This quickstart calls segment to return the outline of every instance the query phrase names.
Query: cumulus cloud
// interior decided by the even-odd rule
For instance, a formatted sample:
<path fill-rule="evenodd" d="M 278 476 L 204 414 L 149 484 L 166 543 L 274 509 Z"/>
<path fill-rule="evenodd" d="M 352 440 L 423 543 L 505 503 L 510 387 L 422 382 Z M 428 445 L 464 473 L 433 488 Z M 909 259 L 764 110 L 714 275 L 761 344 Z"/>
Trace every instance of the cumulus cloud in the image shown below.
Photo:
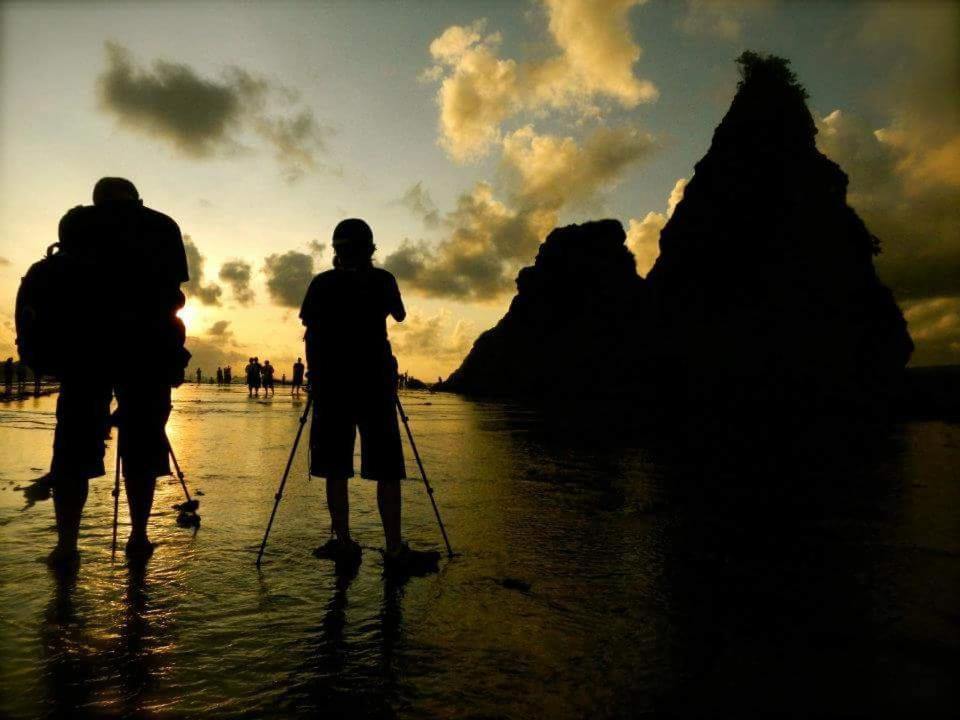
<path fill-rule="evenodd" d="M 253 302 L 255 295 L 250 286 L 252 271 L 251 264 L 243 260 L 229 260 L 221 266 L 218 277 L 223 282 L 231 288 L 234 299 L 241 305 L 248 305 Z"/>
<path fill-rule="evenodd" d="M 521 62 L 499 56 L 500 33 L 485 33 L 485 20 L 479 20 L 468 26 L 450 26 L 430 44 L 430 52 L 435 64 L 421 76 L 428 81 L 441 81 L 438 93 L 440 144 L 454 160 L 465 162 L 483 157 L 501 138 L 501 126 L 508 118 L 523 111 L 534 112 L 575 109 L 585 116 L 599 115 L 598 100 L 610 100 L 627 109 L 656 99 L 659 93 L 653 83 L 636 77 L 632 68 L 641 56 L 641 49 L 630 36 L 628 15 L 631 8 L 644 0 L 544 0 L 549 32 L 560 53 L 539 61 Z"/>
<path fill-rule="evenodd" d="M 627 246 L 635 256 L 637 270 L 640 275 L 646 275 L 652 267 L 659 254 L 659 243 L 660 233 L 673 213 L 683 196 L 687 180 L 681 177 L 676 182 L 668 198 L 666 213 L 649 211 L 641 220 L 630 218 L 627 233 Z"/>
<path fill-rule="evenodd" d="M 202 77 L 189 65 L 158 59 L 149 67 L 138 66 L 129 51 L 117 43 L 107 42 L 107 67 L 98 80 L 99 101 L 102 109 L 115 117 L 122 127 L 167 142 L 187 157 L 200 158 L 234 153 L 245 147 L 244 136 L 252 134 L 272 149 L 285 178 L 295 180 L 307 172 L 321 169 L 320 157 L 326 153 L 326 140 L 332 130 L 317 121 L 309 108 L 296 107 L 300 99 L 295 92 L 236 67 L 228 67 L 215 79 Z"/>
<path fill-rule="evenodd" d="M 740 39 L 744 25 L 751 14 L 768 9 L 770 4 L 769 0 L 687 0 L 683 13 L 678 22 L 679 29 L 689 34 L 710 36 L 729 41 L 735 41 Z"/>
<path fill-rule="evenodd" d="M 183 240 L 188 266 L 189 281 L 181 287 L 187 296 L 195 298 L 204 305 L 220 305 L 222 290 L 216 283 L 204 284 L 204 272 L 205 258 L 200 252 L 198 248 L 189 235 L 184 235 Z"/>
<path fill-rule="evenodd" d="M 436 227 L 440 220 L 438 211 L 428 191 L 423 188 L 422 181 L 418 181 L 405 192 L 398 202 L 421 220 L 426 228 L 431 229 Z"/>
<path fill-rule="evenodd" d="M 410 313 L 403 323 L 394 324 L 390 329 L 391 343 L 395 352 L 402 360 L 409 356 L 430 357 L 443 361 L 460 360 L 470 348 L 475 337 L 472 324 L 461 319 L 454 322 L 449 311 L 442 309 L 431 317 L 416 311 Z"/>
<path fill-rule="evenodd" d="M 859 37 L 862 51 L 885 71 L 879 85 L 869 90 L 877 115 L 887 119 L 874 125 L 841 108 L 817 119 L 819 149 L 841 165 L 850 177 L 849 200 L 882 244 L 882 254 L 875 260 L 880 276 L 905 303 L 917 347 L 913 362 L 936 356 L 943 359 L 953 352 L 951 363 L 960 360 L 953 340 L 944 340 L 944 328 L 931 318 L 936 314 L 951 328 L 960 298 L 960 138 L 960 46 L 956 43 L 955 29 L 960 23 L 960 6 L 954 3 L 875 4 L 868 6 Z M 927 329 L 936 329 L 941 335 L 931 335 Z"/>
<path fill-rule="evenodd" d="M 267 277 L 267 290 L 272 300 L 278 305 L 291 308 L 300 308 L 307 289 L 314 275 L 313 256 L 296 251 L 289 251 L 282 254 L 274 254 L 267 257 L 264 262 L 263 271 Z"/>
<path fill-rule="evenodd" d="M 315 239 L 313 239 L 307 243 L 309 253 L 319 260 L 325 253 L 327 245 Z"/>
<path fill-rule="evenodd" d="M 233 332 L 229 329 L 230 321 L 220 320 L 215 322 L 207 329 L 206 334 L 209 336 L 221 338 L 225 340 L 233 339 Z"/>
<path fill-rule="evenodd" d="M 443 240 L 435 245 L 405 240 L 399 249 L 385 259 L 384 265 L 399 278 L 426 295 L 481 300 L 492 299 L 512 288 L 516 271 L 533 257 L 540 242 L 556 224 L 561 209 L 584 202 L 617 183 L 626 169 L 651 153 L 656 145 L 650 136 L 625 128 L 599 128 L 580 146 L 572 138 L 538 134 L 527 125 L 504 138 L 499 174 L 505 199 L 499 198 L 493 184 L 478 181 L 470 191 L 461 194 L 454 209 L 444 216 L 443 222 L 448 232 Z"/>

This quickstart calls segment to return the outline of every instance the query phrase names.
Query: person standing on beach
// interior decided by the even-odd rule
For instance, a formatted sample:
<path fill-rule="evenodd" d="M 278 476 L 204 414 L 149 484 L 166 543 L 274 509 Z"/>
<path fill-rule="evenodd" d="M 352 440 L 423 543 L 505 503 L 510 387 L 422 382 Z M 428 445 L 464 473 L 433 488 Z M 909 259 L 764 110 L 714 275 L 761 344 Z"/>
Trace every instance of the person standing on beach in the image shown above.
<path fill-rule="evenodd" d="M 275 394 L 274 383 L 274 372 L 275 368 L 271 365 L 269 360 L 265 360 L 262 368 L 261 369 L 262 380 L 265 396 Z"/>
<path fill-rule="evenodd" d="M 216 383 L 218 387 L 223 385 L 224 376 L 223 371 L 221 367 L 217 367 L 216 374 Z"/>
<path fill-rule="evenodd" d="M 310 436 L 311 460 L 310 474 L 326 478 L 326 495 L 333 531 L 332 539 L 315 549 L 315 556 L 356 567 L 361 558 L 361 546 L 350 535 L 347 480 L 354 475 L 353 460 L 355 433 L 359 429 L 361 440 L 361 477 L 377 481 L 377 500 L 385 537 L 384 565 L 386 572 L 415 573 L 435 571 L 440 553 L 413 551 L 401 538 L 401 480 L 406 476 L 395 402 L 398 367 L 387 336 L 386 317 L 391 316 L 400 323 L 406 315 L 395 277 L 387 271 L 373 266 L 374 242 L 370 226 L 360 218 L 341 221 L 333 231 L 334 268 L 316 276 L 309 286 L 299 314 L 306 329 L 305 338 L 308 373 L 313 387 L 322 377 L 325 391 L 315 395 Z"/>
<path fill-rule="evenodd" d="M 302 361 L 302 358 L 298 357 L 296 362 L 293 367 L 291 396 L 295 397 L 299 397 L 304 377 L 304 365 Z"/>
<path fill-rule="evenodd" d="M 125 550 L 131 561 L 148 559 L 154 549 L 147 532 L 157 476 L 170 474 L 165 426 L 171 409 L 171 387 L 181 384 L 190 354 L 184 348 L 185 328 L 176 314 L 185 301 L 179 285 L 188 280 L 186 255 L 179 227 L 169 216 L 143 206 L 137 190 L 128 179 L 106 177 L 95 183 L 92 206 L 76 206 L 61 219 L 59 229 L 61 251 L 87 259 L 90 275 L 84 278 L 96 312 L 82 329 L 85 341 L 95 345 L 99 352 L 91 354 L 86 346 L 72 350 L 60 380 L 50 477 L 59 541 L 48 559 L 51 565 L 73 567 L 79 562 L 77 542 L 82 511 L 87 498 L 89 479 L 104 475 L 104 438 L 109 434 L 111 396 L 116 395 L 119 452 L 132 527 Z M 90 298 L 77 298 L 78 302 L 90 302 Z"/>
<path fill-rule="evenodd" d="M 259 397 L 259 391 L 262 385 L 262 367 L 258 357 L 253 357 L 253 364 L 252 375 L 254 386 L 255 396 Z"/>

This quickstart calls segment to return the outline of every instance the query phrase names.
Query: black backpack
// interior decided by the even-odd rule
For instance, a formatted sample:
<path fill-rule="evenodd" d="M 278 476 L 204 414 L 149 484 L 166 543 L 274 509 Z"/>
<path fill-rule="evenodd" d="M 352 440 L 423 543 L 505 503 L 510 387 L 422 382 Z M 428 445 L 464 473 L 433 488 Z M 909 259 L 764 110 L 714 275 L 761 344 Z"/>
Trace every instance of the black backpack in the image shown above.
<path fill-rule="evenodd" d="M 22 279 L 17 293 L 15 314 L 16 342 L 21 360 L 36 373 L 62 377 L 64 370 L 90 350 L 91 345 L 96 346 L 96 339 L 91 337 L 91 330 L 101 324 L 96 321 L 97 309 L 90 307 L 95 301 L 97 272 L 93 260 L 76 253 L 63 251 L 59 242 L 48 247 L 46 257 L 32 265 Z"/>

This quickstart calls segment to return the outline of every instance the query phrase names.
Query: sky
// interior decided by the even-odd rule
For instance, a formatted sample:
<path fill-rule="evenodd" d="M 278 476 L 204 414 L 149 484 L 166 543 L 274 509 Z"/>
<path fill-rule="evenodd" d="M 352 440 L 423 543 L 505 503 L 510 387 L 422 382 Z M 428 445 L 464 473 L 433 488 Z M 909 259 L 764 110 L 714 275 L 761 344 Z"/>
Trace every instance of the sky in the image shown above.
<path fill-rule="evenodd" d="M 554 226 L 604 217 L 620 219 L 642 275 L 658 254 L 658 237 L 736 91 L 735 57 L 746 49 L 786 56 L 810 95 L 820 148 L 850 175 L 849 201 L 884 245 L 876 263 L 881 279 L 895 291 L 916 344 L 913 365 L 960 363 L 960 3 L 946 1 L 866 2 L 555 0 L 504 2 L 317 2 L 223 3 L 0 2 L 0 356 L 15 355 L 12 309 L 20 276 L 56 238 L 57 221 L 68 208 L 89 202 L 94 181 L 109 174 L 134 180 L 146 205 L 174 217 L 184 234 L 191 274 L 187 290 L 188 347 L 205 374 L 230 363 L 236 372 L 254 354 L 285 370 L 303 350 L 297 310 L 308 280 L 331 264 L 330 235 L 338 220 L 356 215 L 371 223 L 377 246 L 376 262 L 397 275 L 409 315 L 389 331 L 401 369 L 429 381 L 455 370 L 478 334 L 494 325 L 509 306 L 518 269 L 533 262 L 540 242 Z"/>

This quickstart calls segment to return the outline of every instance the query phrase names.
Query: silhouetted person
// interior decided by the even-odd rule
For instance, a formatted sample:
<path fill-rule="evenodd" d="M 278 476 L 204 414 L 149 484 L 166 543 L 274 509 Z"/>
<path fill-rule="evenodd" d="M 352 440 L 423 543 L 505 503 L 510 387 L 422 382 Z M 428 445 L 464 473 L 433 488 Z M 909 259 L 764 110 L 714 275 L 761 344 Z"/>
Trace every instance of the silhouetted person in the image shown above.
<path fill-rule="evenodd" d="M 105 287 L 107 307 L 97 307 L 84 331 L 100 352 L 92 354 L 79 347 L 61 377 L 51 471 L 59 543 L 49 558 L 55 564 L 78 562 L 77 536 L 90 478 L 104 475 L 104 438 L 109 431 L 111 395 L 117 394 L 118 443 L 132 527 L 126 548 L 128 556 L 146 559 L 152 552 L 147 530 L 157 476 L 170 474 L 165 426 L 170 410 L 171 386 L 180 385 L 189 355 L 184 349 L 185 330 L 176 313 L 185 301 L 179 285 L 188 279 L 186 257 L 179 227 L 170 217 L 144 207 L 132 182 L 119 178 L 102 178 L 93 189 L 93 205 L 71 209 L 60 221 L 59 234 L 62 251 L 87 258 L 93 275 L 88 280 L 92 292 Z"/>
<path fill-rule="evenodd" d="M 250 357 L 244 371 L 245 373 L 246 382 L 248 389 L 248 396 L 253 397 L 255 385 L 253 377 L 253 368 L 254 370 L 253 358 Z"/>
<path fill-rule="evenodd" d="M 200 368 L 197 368 L 195 372 L 196 378 L 196 382 L 199 386 L 202 380 L 202 372 Z"/>
<path fill-rule="evenodd" d="M 261 370 L 261 374 L 265 397 L 269 394 L 275 394 L 274 381 L 274 374 L 275 368 L 271 365 L 269 360 L 265 360 Z"/>
<path fill-rule="evenodd" d="M 9 396 L 12 392 L 14 377 L 14 361 L 12 357 L 9 357 L 4 363 L 4 381 L 5 393 Z"/>
<path fill-rule="evenodd" d="M 224 384 L 228 385 L 232 384 L 232 370 L 229 366 L 224 369 L 223 375 L 224 373 Z"/>
<path fill-rule="evenodd" d="M 439 554 L 413 551 L 401 539 L 401 481 L 406 475 L 395 405 L 396 366 L 386 332 L 386 316 L 402 321 L 406 315 L 395 278 L 387 271 L 372 266 L 374 247 L 372 231 L 364 221 L 350 218 L 339 223 L 333 232 L 334 268 L 316 276 L 309 287 L 300 314 L 306 329 L 306 352 L 310 378 L 329 380 L 328 388 L 315 401 L 311 433 L 311 474 L 326 478 L 326 496 L 335 536 L 314 551 L 315 556 L 353 564 L 360 561 L 361 548 L 350 536 L 347 479 L 354 475 L 353 454 L 355 434 L 358 427 L 361 439 L 361 477 L 377 481 L 377 499 L 386 541 L 384 560 L 387 571 L 416 571 L 436 566 Z"/>
<path fill-rule="evenodd" d="M 216 382 L 218 386 L 222 386 L 224 379 L 224 375 L 223 371 L 221 367 L 217 367 L 216 374 Z"/>
<path fill-rule="evenodd" d="M 304 365 L 302 361 L 302 358 L 298 357 L 296 362 L 293 367 L 292 382 L 292 389 L 291 394 L 295 397 L 299 397 L 304 377 Z"/>
<path fill-rule="evenodd" d="M 253 357 L 253 374 L 255 395 L 259 397 L 259 390 L 262 385 L 262 367 L 258 357 Z"/>

